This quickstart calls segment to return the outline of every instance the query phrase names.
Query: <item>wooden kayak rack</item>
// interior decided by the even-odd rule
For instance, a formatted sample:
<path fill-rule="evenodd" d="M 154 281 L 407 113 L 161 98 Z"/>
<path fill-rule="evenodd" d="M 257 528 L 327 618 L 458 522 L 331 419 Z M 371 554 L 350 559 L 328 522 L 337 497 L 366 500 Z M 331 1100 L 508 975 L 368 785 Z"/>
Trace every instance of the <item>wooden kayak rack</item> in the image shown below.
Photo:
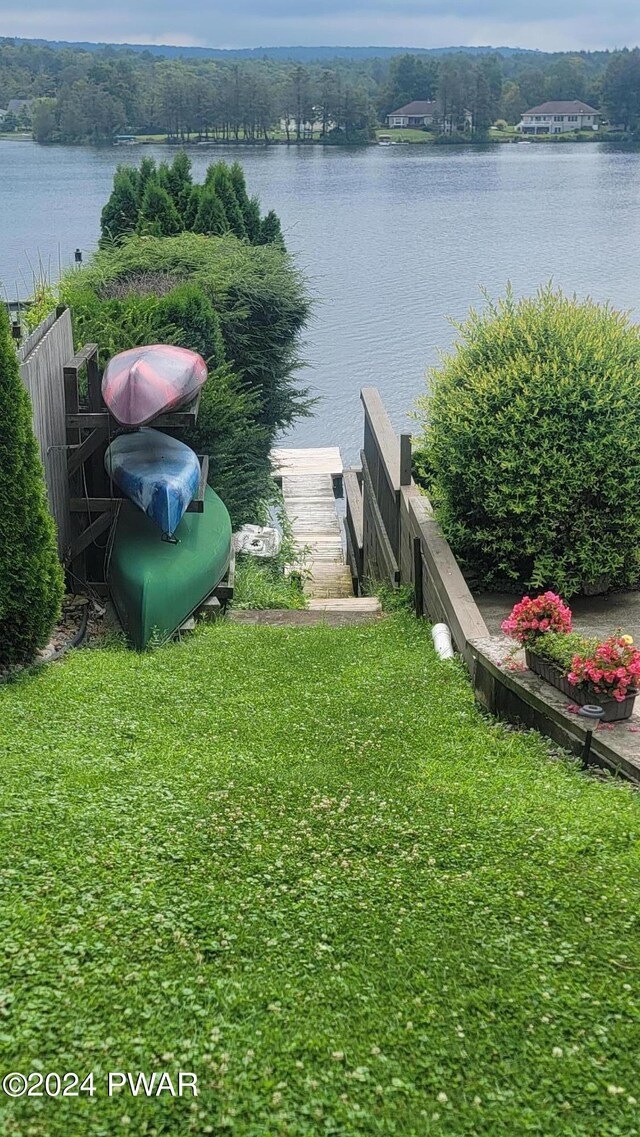
<path fill-rule="evenodd" d="M 70 575 L 72 592 L 92 591 L 99 596 L 108 596 L 107 574 L 110 533 L 123 501 L 127 501 L 109 477 L 105 469 L 104 458 L 108 446 L 121 426 L 106 408 L 102 398 L 98 359 L 98 344 L 91 343 L 85 345 L 64 368 L 65 413 L 67 434 L 67 471 L 74 536 L 65 556 L 65 564 Z M 171 431 L 195 425 L 198 417 L 201 392 L 192 402 L 172 412 L 163 413 L 147 425 Z M 198 455 L 200 463 L 200 477 L 198 489 L 186 512 L 204 512 L 209 468 L 209 455 Z M 225 604 L 233 595 L 233 564 L 213 595 Z M 86 368 L 87 386 L 86 406 L 82 405 L 80 395 L 80 373 Z"/>

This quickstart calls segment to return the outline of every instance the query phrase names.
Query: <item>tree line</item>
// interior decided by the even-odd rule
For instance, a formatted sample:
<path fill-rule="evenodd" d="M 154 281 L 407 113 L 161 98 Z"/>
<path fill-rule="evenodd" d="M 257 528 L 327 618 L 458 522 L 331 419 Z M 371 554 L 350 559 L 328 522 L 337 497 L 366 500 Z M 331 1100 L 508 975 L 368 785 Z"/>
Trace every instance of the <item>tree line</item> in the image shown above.
<path fill-rule="evenodd" d="M 525 110 L 547 100 L 581 99 L 599 109 L 610 121 L 631 132 L 640 130 L 640 51 L 517 54 L 448 52 L 439 56 L 404 54 L 393 58 L 339 59 L 326 63 L 294 63 L 278 59 L 224 60 L 165 58 L 111 47 L 95 51 L 51 47 L 0 41 L 0 107 L 6 107 L 11 99 L 30 99 L 29 123 L 38 142 L 111 142 L 117 133 L 164 134 L 171 140 L 267 141 L 275 136 L 299 143 L 317 136 L 330 143 L 367 141 L 388 113 L 415 99 L 437 101 L 441 115 L 456 128 L 468 129 L 480 137 L 494 121 L 516 124 Z M 5 129 L 21 124 L 5 121 Z"/>

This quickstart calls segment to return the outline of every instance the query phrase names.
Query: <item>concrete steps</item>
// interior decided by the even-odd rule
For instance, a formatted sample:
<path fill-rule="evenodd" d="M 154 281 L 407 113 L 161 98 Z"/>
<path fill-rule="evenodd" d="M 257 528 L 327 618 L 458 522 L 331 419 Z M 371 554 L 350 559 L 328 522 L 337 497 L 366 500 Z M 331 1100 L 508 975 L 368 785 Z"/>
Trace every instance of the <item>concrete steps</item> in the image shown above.
<path fill-rule="evenodd" d="M 382 614 L 379 601 L 375 598 L 350 596 L 350 598 L 309 599 L 309 607 L 305 610 L 287 610 L 275 609 L 259 611 L 230 609 L 228 618 L 231 622 L 248 625 L 307 627 L 322 624 L 330 626 L 348 626 L 372 621 L 381 618 Z"/>

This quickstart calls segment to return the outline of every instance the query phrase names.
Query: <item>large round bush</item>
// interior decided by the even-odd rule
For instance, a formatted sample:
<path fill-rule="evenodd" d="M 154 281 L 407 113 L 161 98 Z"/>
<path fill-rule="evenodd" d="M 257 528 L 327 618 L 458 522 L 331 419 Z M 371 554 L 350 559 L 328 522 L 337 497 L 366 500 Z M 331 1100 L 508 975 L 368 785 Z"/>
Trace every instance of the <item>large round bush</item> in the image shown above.
<path fill-rule="evenodd" d="M 534 589 L 552 588 L 565 596 L 637 585 L 640 578 L 640 331 L 625 315 L 590 301 L 567 297 L 548 286 L 534 297 L 516 301 L 511 293 L 480 313 L 473 311 L 459 328 L 456 348 L 429 377 L 430 394 L 418 400 L 418 416 L 425 430 L 418 445 L 417 460 L 444 532 L 466 571 L 485 587 L 516 585 Z"/>

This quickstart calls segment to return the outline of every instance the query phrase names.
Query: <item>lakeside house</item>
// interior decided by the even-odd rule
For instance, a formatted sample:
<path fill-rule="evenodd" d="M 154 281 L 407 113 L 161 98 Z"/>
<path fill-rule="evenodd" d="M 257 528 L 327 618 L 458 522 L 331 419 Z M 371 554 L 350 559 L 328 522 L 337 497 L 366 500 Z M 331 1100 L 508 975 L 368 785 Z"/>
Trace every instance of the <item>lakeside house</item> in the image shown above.
<path fill-rule="evenodd" d="M 314 116 L 313 120 L 305 121 L 300 120 L 299 131 L 300 136 L 305 139 L 312 139 L 315 134 L 322 134 L 325 124 L 322 119 L 318 116 L 314 107 Z M 280 132 L 284 134 L 288 134 L 293 137 L 298 135 L 298 123 L 296 117 L 281 117 L 280 122 Z M 331 130 L 336 126 L 334 120 L 329 120 L 326 124 L 327 130 Z"/>
<path fill-rule="evenodd" d="M 386 116 L 387 125 L 392 129 L 401 128 L 412 128 L 416 129 L 433 128 L 444 134 L 450 134 L 462 128 L 462 124 L 457 118 L 450 114 L 443 116 L 437 102 L 433 101 L 416 100 Z M 473 128 L 473 114 L 467 109 L 464 113 L 464 130 L 470 132 Z"/>
<path fill-rule="evenodd" d="M 581 130 L 598 130 L 600 114 L 598 110 L 579 100 L 569 101 L 548 101 L 525 112 L 516 128 L 523 134 L 539 135 L 550 134 L 561 134 Z"/>
<path fill-rule="evenodd" d="M 15 98 L 8 101 L 7 114 L 9 115 L 13 115 L 17 118 L 24 117 L 30 113 L 31 106 L 34 100 L 23 98 Z"/>
<path fill-rule="evenodd" d="M 415 100 L 386 116 L 388 126 L 392 128 L 420 128 L 433 125 L 437 118 L 437 105 L 435 101 Z"/>

